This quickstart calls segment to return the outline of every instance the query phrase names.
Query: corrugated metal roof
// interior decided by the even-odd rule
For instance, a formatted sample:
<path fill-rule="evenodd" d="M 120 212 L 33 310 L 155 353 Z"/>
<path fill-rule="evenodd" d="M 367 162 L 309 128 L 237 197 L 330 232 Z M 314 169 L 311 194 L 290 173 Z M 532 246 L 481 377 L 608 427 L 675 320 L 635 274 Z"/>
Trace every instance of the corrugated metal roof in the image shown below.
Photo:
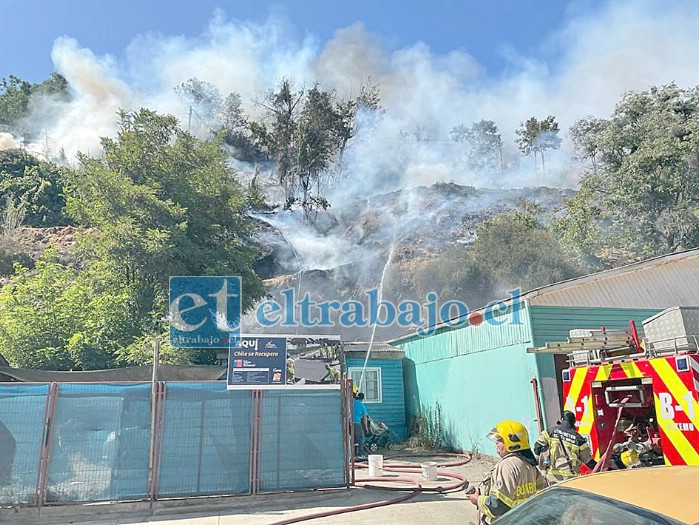
<path fill-rule="evenodd" d="M 674 306 L 693 306 L 699 302 L 699 249 L 695 249 L 654 258 L 568 280 L 534 289 L 522 294 L 520 300 L 531 305 L 553 306 L 662 309 Z M 397 343 L 417 336 L 414 330 L 388 342 Z M 442 322 L 436 329 L 448 326 Z M 502 301 L 509 306 L 512 299 Z M 477 311 L 485 311 L 484 306 Z M 463 326 L 454 330 L 462 330 Z"/>
<path fill-rule="evenodd" d="M 523 297 L 532 305 L 605 307 L 618 308 L 663 308 L 694 305 L 699 301 L 699 250 L 693 250 L 652 259 L 546 286 L 527 292 Z"/>
<path fill-rule="evenodd" d="M 376 342 L 371 345 L 371 354 L 404 352 L 402 349 L 383 342 Z M 343 348 L 344 352 L 365 352 L 369 349 L 370 343 L 354 342 L 350 343 L 344 343 Z"/>

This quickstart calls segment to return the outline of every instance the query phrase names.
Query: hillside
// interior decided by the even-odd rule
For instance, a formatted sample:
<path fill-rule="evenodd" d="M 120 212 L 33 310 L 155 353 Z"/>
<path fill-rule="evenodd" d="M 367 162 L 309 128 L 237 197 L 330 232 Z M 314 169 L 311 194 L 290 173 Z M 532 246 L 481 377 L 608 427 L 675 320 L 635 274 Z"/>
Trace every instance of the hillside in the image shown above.
<path fill-rule="evenodd" d="M 310 226 L 298 212 L 279 212 L 254 215 L 262 225 L 256 240 L 265 255 L 257 264 L 258 272 L 264 279 L 270 295 L 281 303 L 283 290 L 293 290 L 298 298 L 307 293 L 313 302 L 354 299 L 366 303 L 366 291 L 379 288 L 383 274 L 384 286 L 381 292 L 384 299 L 393 301 L 416 300 L 423 304 L 424 298 L 417 297 L 413 284 L 414 273 L 421 264 L 457 244 L 468 245 L 474 242 L 476 229 L 482 222 L 511 209 L 523 198 L 533 201 L 550 211 L 560 204 L 563 198 L 572 196 L 572 191 L 545 187 L 501 190 L 480 189 L 454 184 L 437 184 L 430 187 L 417 187 L 376 196 L 366 200 L 344 203 L 319 216 L 315 224 Z M 344 329 L 343 338 L 365 340 L 371 336 L 371 327 Z M 386 327 L 377 331 L 377 338 L 385 339 L 403 332 L 400 328 Z M 252 314 L 245 319 L 246 329 L 251 332 L 262 330 Z M 336 328 L 316 327 L 315 332 L 336 333 Z M 289 327 L 276 327 L 265 331 L 289 332 Z M 300 327 L 296 332 L 304 333 Z"/>

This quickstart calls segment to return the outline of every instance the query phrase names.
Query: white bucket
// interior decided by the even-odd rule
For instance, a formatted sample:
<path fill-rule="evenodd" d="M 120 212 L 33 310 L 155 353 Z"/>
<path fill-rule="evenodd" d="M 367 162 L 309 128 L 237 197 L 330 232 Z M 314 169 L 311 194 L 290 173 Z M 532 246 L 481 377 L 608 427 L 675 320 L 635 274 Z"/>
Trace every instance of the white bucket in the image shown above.
<path fill-rule="evenodd" d="M 371 478 L 382 477 L 383 461 L 383 455 L 368 455 L 368 476 Z"/>
<path fill-rule="evenodd" d="M 435 462 L 427 462 L 422 464 L 421 463 L 421 468 L 422 478 L 428 481 L 437 481 L 438 477 L 438 470 L 437 472 L 438 464 Z"/>

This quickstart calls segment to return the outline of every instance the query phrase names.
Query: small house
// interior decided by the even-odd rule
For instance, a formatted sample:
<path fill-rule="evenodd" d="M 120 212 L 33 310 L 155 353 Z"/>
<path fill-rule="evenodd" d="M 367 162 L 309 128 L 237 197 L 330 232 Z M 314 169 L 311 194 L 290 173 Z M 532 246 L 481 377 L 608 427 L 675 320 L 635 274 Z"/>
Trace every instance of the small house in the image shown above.
<path fill-rule="evenodd" d="M 347 375 L 360 389 L 365 395 L 364 401 L 371 419 L 376 423 L 383 422 L 401 440 L 407 439 L 407 432 L 403 375 L 403 366 L 404 350 L 384 343 L 344 343 L 344 363 Z"/>

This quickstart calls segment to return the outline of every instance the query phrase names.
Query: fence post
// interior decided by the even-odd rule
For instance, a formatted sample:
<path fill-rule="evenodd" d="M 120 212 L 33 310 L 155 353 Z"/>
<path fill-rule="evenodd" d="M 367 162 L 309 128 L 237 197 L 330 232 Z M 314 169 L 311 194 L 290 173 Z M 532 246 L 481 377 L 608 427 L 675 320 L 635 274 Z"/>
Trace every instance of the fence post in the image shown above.
<path fill-rule="evenodd" d="M 42 440 L 40 448 L 39 466 L 37 475 L 36 496 L 37 507 L 41 507 L 46 501 L 46 490 L 51 452 L 51 444 L 53 429 L 55 425 L 54 420 L 57 401 L 58 387 L 58 383 L 50 383 L 48 386 L 45 408 L 45 412 L 44 423 L 42 431 Z"/>
<path fill-rule="evenodd" d="M 154 474 L 154 467 L 156 462 L 155 457 L 156 449 L 155 444 L 157 419 L 156 414 L 158 403 L 158 369 L 160 345 L 160 339 L 156 338 L 154 342 L 153 351 L 153 362 L 151 388 L 151 414 L 150 435 L 149 448 L 148 471 L 148 480 L 149 500 L 152 501 L 155 499 Z"/>

